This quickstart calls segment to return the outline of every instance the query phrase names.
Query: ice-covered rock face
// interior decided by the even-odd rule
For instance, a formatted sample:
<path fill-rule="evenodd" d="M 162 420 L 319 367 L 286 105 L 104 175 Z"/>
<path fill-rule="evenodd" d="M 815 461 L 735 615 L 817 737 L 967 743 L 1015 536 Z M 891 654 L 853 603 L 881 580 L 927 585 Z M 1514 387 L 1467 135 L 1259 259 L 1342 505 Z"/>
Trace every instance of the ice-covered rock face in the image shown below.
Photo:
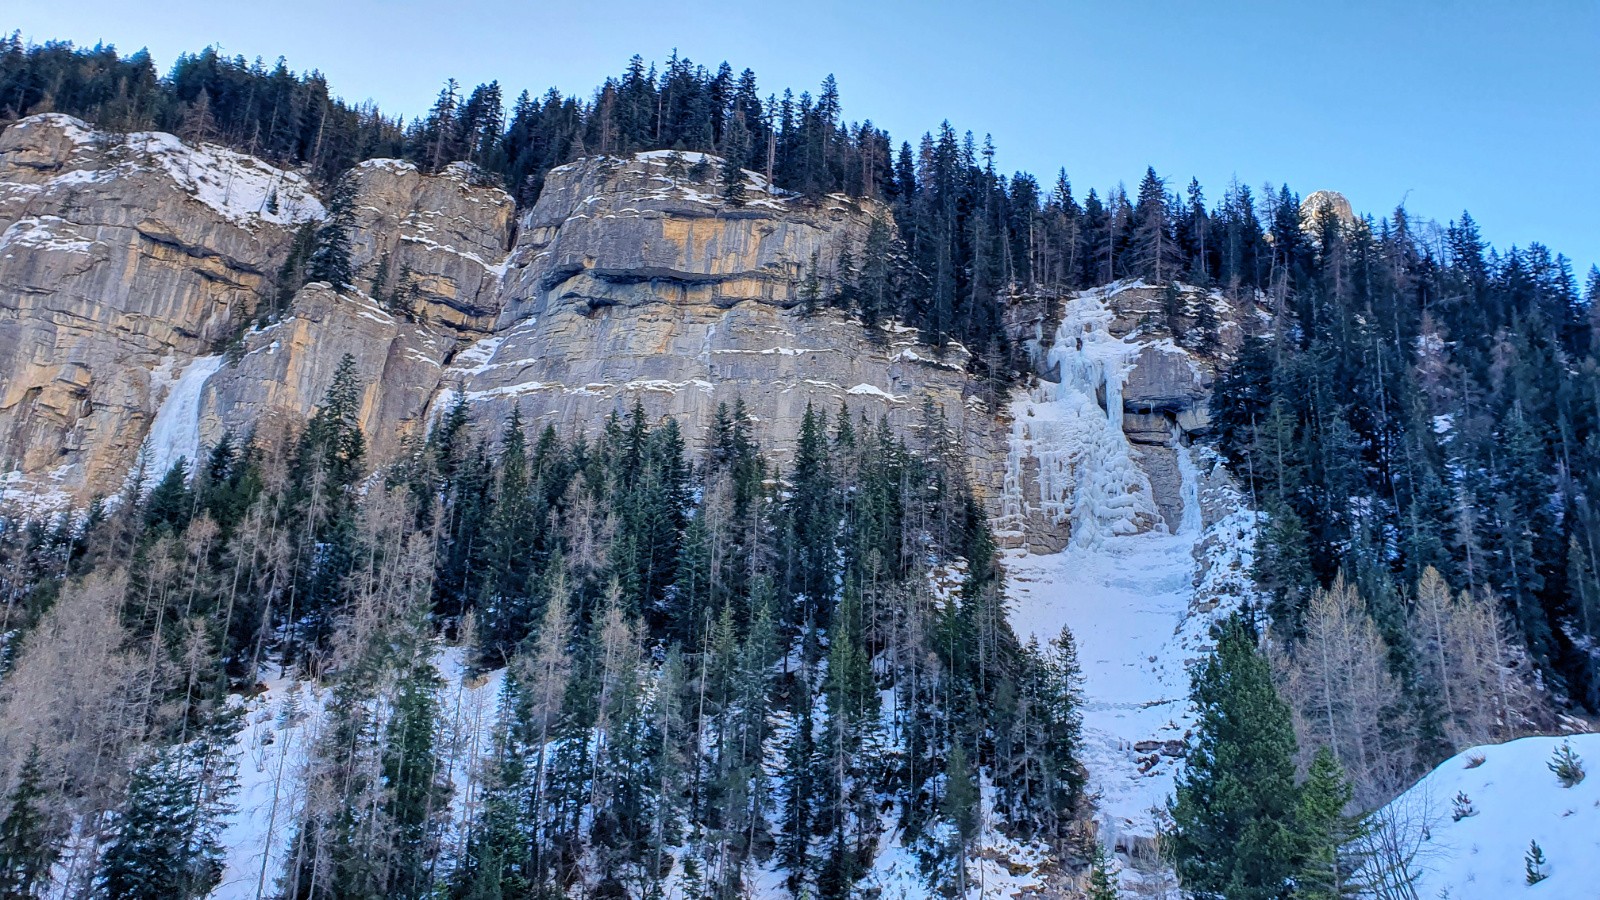
<path fill-rule="evenodd" d="M 48 114 L 23 119 L 0 134 L 0 467 L 20 492 L 31 478 L 48 473 L 78 493 L 114 488 L 126 472 L 171 383 L 163 374 L 206 352 L 252 310 L 264 281 L 287 245 L 294 221 L 321 215 L 322 206 L 303 179 L 246 156 L 212 146 L 186 147 L 171 136 L 154 132 L 111 137 L 65 115 Z"/>
<path fill-rule="evenodd" d="M 1207 651 L 1210 625 L 1255 594 L 1250 578 L 1257 521 L 1215 452 L 1188 442 L 1203 427 L 1217 354 L 1238 343 L 1237 312 L 1220 294 L 1180 286 L 1175 307 L 1166 290 L 1126 281 L 1063 298 L 1055 336 L 1036 361 L 1040 378 L 1012 403 L 1012 426 L 996 535 L 1005 548 L 1009 619 L 1020 638 L 1047 641 L 1071 628 L 1083 673 L 1083 758 L 1095 796 L 1100 841 L 1127 856 L 1120 880 L 1130 893 L 1141 895 L 1171 876 L 1138 862 L 1160 827 L 1158 814 L 1171 792 L 1190 729 L 1188 664 Z M 1215 343 L 1191 341 L 1192 321 L 1208 302 L 1220 323 Z"/>
<path fill-rule="evenodd" d="M 1178 342 L 1167 319 L 1165 290 L 1136 281 L 1125 281 L 1065 297 L 1053 341 L 1034 341 L 1030 346 L 1049 346 L 1036 352 L 1037 383 L 1011 405 L 1013 421 L 997 532 L 1003 546 L 1055 553 L 1068 543 L 1157 529 L 1176 530 L 1184 515 L 1177 446 L 1210 428 L 1209 405 L 1217 360 L 1236 349 L 1243 337 L 1237 321 L 1246 313 L 1219 293 L 1184 285 L 1178 289 Z M 1199 348 L 1197 324 L 1202 304 L 1208 304 L 1218 326 L 1214 345 Z M 1085 469 L 1085 460 L 1097 461 L 1094 472 Z"/>

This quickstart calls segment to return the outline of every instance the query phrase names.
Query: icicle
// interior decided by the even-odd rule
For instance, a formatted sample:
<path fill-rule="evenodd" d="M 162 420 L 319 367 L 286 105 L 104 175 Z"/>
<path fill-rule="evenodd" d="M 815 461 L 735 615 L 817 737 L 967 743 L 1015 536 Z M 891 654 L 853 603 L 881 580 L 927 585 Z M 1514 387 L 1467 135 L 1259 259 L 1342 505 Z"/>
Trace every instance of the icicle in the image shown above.
<path fill-rule="evenodd" d="M 1140 532 L 1161 521 L 1147 477 L 1135 463 L 1122 429 L 1124 381 L 1137 348 L 1110 334 L 1111 311 L 1100 293 L 1087 293 L 1068 300 L 1054 346 L 1049 351 L 1046 368 L 1059 372 L 1060 382 L 1043 382 L 1014 406 L 1014 425 L 1006 475 L 1003 514 L 1015 521 L 1024 521 L 1029 511 L 1023 488 L 1023 460 L 1030 458 L 1038 461 L 1039 511 L 1051 523 L 1071 522 L 1071 543 L 1081 546 L 1095 544 L 1111 536 Z"/>

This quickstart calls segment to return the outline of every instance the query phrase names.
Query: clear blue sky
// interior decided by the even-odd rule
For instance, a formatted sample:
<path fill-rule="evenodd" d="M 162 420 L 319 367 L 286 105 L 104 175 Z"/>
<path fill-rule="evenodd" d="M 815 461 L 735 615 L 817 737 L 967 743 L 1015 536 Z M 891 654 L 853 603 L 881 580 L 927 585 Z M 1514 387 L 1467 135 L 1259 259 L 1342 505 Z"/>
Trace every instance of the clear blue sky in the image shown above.
<path fill-rule="evenodd" d="M 1488 238 L 1501 247 L 1538 240 L 1576 260 L 1581 273 L 1600 258 L 1600 2 L 1590 0 L 1251 2 L 903 2 L 899 0 L 826 0 L 789 4 L 713 0 L 576 2 L 311 0 L 165 0 L 157 4 L 107 0 L 7 0 L 5 22 L 33 40 L 106 41 L 127 52 L 146 46 L 164 71 L 178 54 L 215 43 L 230 55 L 285 57 L 295 70 L 319 68 L 347 100 L 373 99 L 390 113 L 424 112 L 447 76 L 469 85 L 498 78 L 510 98 L 523 88 L 588 92 L 635 53 L 660 61 L 674 48 L 698 62 L 754 68 L 763 92 L 812 89 L 831 71 L 840 81 L 847 119 L 870 118 L 899 140 L 912 140 L 947 117 L 958 129 L 993 134 L 1004 170 L 1032 170 L 1046 186 L 1064 165 L 1079 192 L 1137 181 L 1148 163 L 1178 188 L 1197 175 L 1213 200 L 1233 175 L 1252 186 L 1286 182 L 1300 194 L 1322 188 L 1344 191 L 1358 210 L 1383 216 L 1403 200 L 1414 215 L 1445 221 L 1469 209 Z"/>

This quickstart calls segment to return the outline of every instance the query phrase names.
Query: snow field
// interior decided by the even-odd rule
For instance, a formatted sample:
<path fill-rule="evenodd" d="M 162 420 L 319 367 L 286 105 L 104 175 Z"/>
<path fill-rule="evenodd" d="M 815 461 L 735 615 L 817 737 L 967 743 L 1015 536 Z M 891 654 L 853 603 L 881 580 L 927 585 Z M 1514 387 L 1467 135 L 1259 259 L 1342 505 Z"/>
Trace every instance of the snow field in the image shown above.
<path fill-rule="evenodd" d="M 1413 887 L 1418 900 L 1508 900 L 1525 897 L 1570 900 L 1600 897 L 1600 774 L 1600 732 L 1562 737 L 1527 737 L 1501 744 L 1471 748 L 1446 761 L 1378 813 L 1378 820 L 1393 823 L 1403 847 L 1415 853 L 1410 869 L 1417 877 Z M 1572 788 L 1564 787 L 1547 765 L 1564 742 L 1571 746 L 1590 773 Z M 1543 881 L 1528 885 L 1525 856 L 1535 841 L 1546 858 Z M 1475 813 L 1455 819 L 1457 794 L 1463 794 Z"/>

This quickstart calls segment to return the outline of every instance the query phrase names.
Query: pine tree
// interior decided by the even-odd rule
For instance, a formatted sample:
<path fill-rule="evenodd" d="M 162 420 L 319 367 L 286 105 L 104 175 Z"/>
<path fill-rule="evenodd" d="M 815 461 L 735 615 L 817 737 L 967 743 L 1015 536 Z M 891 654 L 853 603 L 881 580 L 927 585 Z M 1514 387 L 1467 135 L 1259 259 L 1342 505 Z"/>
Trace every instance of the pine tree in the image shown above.
<path fill-rule="evenodd" d="M 977 837 L 982 825 L 979 789 L 969 757 L 960 739 L 951 742 L 945 764 L 945 785 L 940 809 L 942 818 L 950 825 L 951 832 L 948 845 L 941 850 L 949 859 L 954 875 L 943 887 L 955 896 L 965 896 L 967 887 L 966 867 L 968 850 Z"/>
<path fill-rule="evenodd" d="M 9 798 L 9 807 L 0 825 L 0 897 L 22 900 L 39 896 L 51 885 L 51 869 L 59 855 L 58 841 L 50 820 L 43 783 L 43 770 L 38 746 L 34 744 L 26 757 Z"/>
<path fill-rule="evenodd" d="M 194 741 L 153 752 L 133 773 L 124 803 L 114 817 L 96 881 L 98 894 L 110 900 L 186 900 L 208 896 L 221 879 L 226 852 L 219 839 L 227 815 L 233 811 L 229 801 L 237 786 L 228 757 L 237 717 L 220 716 Z"/>
<path fill-rule="evenodd" d="M 809 265 L 806 269 L 798 291 L 798 299 L 800 316 L 809 317 L 815 315 L 820 307 L 823 293 L 821 276 L 819 270 L 819 256 L 814 251 Z"/>
<path fill-rule="evenodd" d="M 1086 894 L 1086 900 L 1118 900 L 1119 895 L 1114 878 L 1111 872 L 1111 856 L 1103 845 L 1096 843 L 1094 847 L 1088 884 Z"/>
<path fill-rule="evenodd" d="M 812 842 L 817 794 L 814 700 L 809 666 L 804 660 L 812 654 L 802 654 L 802 664 L 793 681 L 791 711 L 792 720 L 786 734 L 785 763 L 781 783 L 783 803 L 778 849 L 779 859 L 786 871 L 786 884 L 793 895 L 800 897 L 806 885 L 812 864 Z M 807 641 L 813 641 L 813 632 L 808 628 L 804 636 Z"/>
<path fill-rule="evenodd" d="M 787 543 L 789 584 L 792 595 L 804 599 L 795 609 L 795 624 L 811 623 L 824 628 L 834 592 L 837 557 L 835 543 L 838 526 L 835 490 L 826 431 L 826 413 L 816 413 L 809 403 L 803 416 L 790 479 L 790 492 L 785 512 L 791 539 Z"/>
<path fill-rule="evenodd" d="M 1197 709 L 1196 732 L 1170 808 L 1173 818 L 1172 851 L 1177 873 L 1184 889 L 1202 900 L 1286 900 L 1293 895 L 1292 883 L 1297 867 L 1294 767 L 1295 741 L 1289 709 L 1276 693 L 1267 661 L 1257 649 L 1254 628 L 1237 613 L 1218 628 L 1216 649 L 1193 671 L 1191 698 Z"/>
<path fill-rule="evenodd" d="M 1356 878 L 1361 869 L 1360 860 L 1352 856 L 1349 849 L 1364 834 L 1360 819 L 1345 814 L 1351 804 L 1353 792 L 1333 754 L 1325 747 L 1315 755 L 1306 779 L 1301 787 L 1295 813 L 1295 824 L 1300 846 L 1297 851 L 1301 861 L 1295 880 L 1297 900 L 1332 900 L 1357 895 L 1363 888 Z"/>
<path fill-rule="evenodd" d="M 720 173 L 721 195 L 726 202 L 733 206 L 742 206 L 745 199 L 745 180 L 743 170 L 735 157 L 731 155 L 722 161 Z"/>
<path fill-rule="evenodd" d="M 358 509 L 356 484 L 363 475 L 366 445 L 359 421 L 361 393 L 354 355 L 346 354 L 340 359 L 328 388 L 296 446 L 290 499 L 303 516 L 290 524 L 297 532 L 295 605 L 285 612 L 292 624 L 291 636 L 302 629 L 315 650 L 330 636 L 334 603 L 338 600 L 356 555 Z M 290 660 L 297 649 L 292 642 L 284 654 Z"/>
<path fill-rule="evenodd" d="M 263 319 L 272 320 L 284 314 L 289 310 L 294 296 L 307 281 L 307 268 L 309 260 L 317 245 L 317 226 L 313 220 L 306 220 L 297 228 L 287 256 L 276 273 L 275 288 L 271 303 L 262 309 Z"/>
<path fill-rule="evenodd" d="M 899 313 L 899 300 L 896 294 L 894 256 L 896 249 L 888 223 L 880 218 L 874 218 L 869 228 L 863 249 L 861 270 L 855 292 L 862 322 L 869 327 L 869 336 L 880 340 L 880 333 L 875 326 L 885 319 Z"/>
<path fill-rule="evenodd" d="M 439 676 L 425 653 L 417 652 L 402 672 L 389 723 L 382 763 L 385 786 L 384 813 L 393 830 L 387 866 L 386 896 L 406 900 L 418 900 L 429 895 L 434 861 L 442 849 L 438 844 L 440 820 L 448 809 L 449 787 L 437 749 Z M 428 625 L 419 615 L 411 628 L 414 641 Z M 418 650 L 425 651 L 430 644 L 421 641 Z"/>
<path fill-rule="evenodd" d="M 1172 234 L 1165 183 L 1150 167 L 1141 183 L 1136 204 L 1132 211 L 1132 237 L 1138 273 L 1153 284 L 1161 284 L 1175 279 L 1180 271 L 1181 260 Z"/>
<path fill-rule="evenodd" d="M 353 176 L 347 173 L 335 183 L 326 210 L 326 215 L 316 230 L 312 249 L 308 257 L 306 273 L 309 281 L 327 282 L 337 292 L 352 284 L 355 274 L 351 258 L 351 232 L 355 225 L 356 184 Z"/>
<path fill-rule="evenodd" d="M 380 306 L 386 309 L 394 309 L 397 292 L 390 292 L 390 254 L 385 250 L 379 257 L 370 282 L 370 293 Z"/>
<path fill-rule="evenodd" d="M 1525 880 L 1528 885 L 1535 885 L 1547 878 L 1548 874 L 1545 870 L 1548 863 L 1543 851 L 1537 841 L 1530 841 L 1529 849 L 1525 855 Z"/>
<path fill-rule="evenodd" d="M 1547 767 L 1555 774 L 1564 788 L 1571 788 L 1582 782 L 1586 775 L 1581 759 L 1572 749 L 1570 743 L 1563 742 L 1562 746 L 1555 751 L 1551 760 L 1547 763 Z"/>

